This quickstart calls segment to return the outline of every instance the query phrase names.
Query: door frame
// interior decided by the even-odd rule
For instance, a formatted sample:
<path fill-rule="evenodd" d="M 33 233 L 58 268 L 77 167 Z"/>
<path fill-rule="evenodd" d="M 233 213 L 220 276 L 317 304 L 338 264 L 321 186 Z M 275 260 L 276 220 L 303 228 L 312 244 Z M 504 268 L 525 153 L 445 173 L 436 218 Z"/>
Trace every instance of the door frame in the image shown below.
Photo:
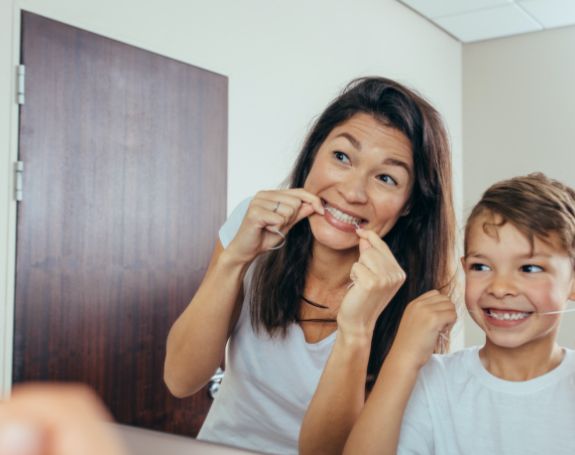
<path fill-rule="evenodd" d="M 17 203 L 13 198 L 14 178 L 14 163 L 18 160 L 19 106 L 16 101 L 16 84 L 17 67 L 20 61 L 20 53 L 21 9 L 15 1 L 8 4 L 12 14 L 4 14 L 5 35 L 11 49 L 11 57 L 9 62 L 3 62 L 10 67 L 10 80 L 9 93 L 10 105 L 6 113 L 7 121 L 6 128 L 2 147 L 6 152 L 0 162 L 0 170 L 1 180 L 6 182 L 0 190 L 0 257 L 4 257 L 0 264 L 0 393 L 0 398 L 8 396 L 11 390 L 12 384 L 13 338 L 15 288 Z"/>

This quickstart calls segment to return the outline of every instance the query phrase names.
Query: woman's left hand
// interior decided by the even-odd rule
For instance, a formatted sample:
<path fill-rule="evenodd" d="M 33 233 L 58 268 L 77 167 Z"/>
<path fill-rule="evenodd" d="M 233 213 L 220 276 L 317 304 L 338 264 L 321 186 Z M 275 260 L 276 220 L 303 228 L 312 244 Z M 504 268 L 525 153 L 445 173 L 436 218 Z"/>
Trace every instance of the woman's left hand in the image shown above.
<path fill-rule="evenodd" d="M 352 267 L 350 275 L 353 285 L 344 297 L 338 313 L 338 330 L 350 335 L 371 336 L 378 317 L 400 288 L 406 279 L 406 275 L 387 245 L 374 231 L 358 229 L 356 234 L 360 237 L 359 246 L 360 255 L 358 260 Z"/>

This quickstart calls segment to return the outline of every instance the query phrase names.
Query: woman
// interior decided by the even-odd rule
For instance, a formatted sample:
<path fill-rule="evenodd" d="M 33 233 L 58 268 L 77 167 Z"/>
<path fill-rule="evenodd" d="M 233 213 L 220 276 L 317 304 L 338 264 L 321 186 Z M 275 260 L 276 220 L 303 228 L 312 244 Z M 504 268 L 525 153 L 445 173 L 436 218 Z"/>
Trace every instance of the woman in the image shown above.
<path fill-rule="evenodd" d="M 182 397 L 193 394 L 207 382 L 223 358 L 227 342 L 226 376 L 198 437 L 271 453 L 297 453 L 299 428 L 313 394 L 318 388 L 302 431 L 301 451 L 332 448 L 340 450 L 363 402 L 365 388 L 375 377 L 389 349 L 406 304 L 429 290 L 448 286 L 452 254 L 454 221 L 452 203 L 449 147 L 444 127 L 437 112 L 417 94 L 390 79 L 373 77 L 354 80 L 326 109 L 314 125 L 295 164 L 288 189 L 259 192 L 251 201 L 237 208 L 221 230 L 206 276 L 192 301 L 173 326 L 168 337 L 164 380 L 173 394 Z"/>

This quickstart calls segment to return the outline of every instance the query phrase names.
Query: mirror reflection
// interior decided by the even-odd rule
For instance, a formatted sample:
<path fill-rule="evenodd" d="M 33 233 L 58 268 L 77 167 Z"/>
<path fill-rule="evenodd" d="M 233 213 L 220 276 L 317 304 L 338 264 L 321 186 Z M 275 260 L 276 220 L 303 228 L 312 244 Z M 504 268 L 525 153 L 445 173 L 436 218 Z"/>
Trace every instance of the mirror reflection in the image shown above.
<path fill-rule="evenodd" d="M 420 299 L 442 300 L 445 295 L 457 306 L 458 324 L 450 319 L 439 329 L 435 352 L 489 343 L 485 328 L 463 309 L 463 267 L 450 259 L 463 253 L 463 221 L 491 183 L 537 171 L 571 186 L 572 98 L 574 26 L 463 45 L 397 2 L 337 8 L 322 2 L 303 16 L 295 4 L 280 13 L 258 4 L 259 18 L 228 3 L 225 14 L 201 3 L 118 13 L 119 24 L 70 4 L 46 6 L 27 1 L 25 12 L 15 3 L 23 24 L 4 14 L 6 42 L 17 41 L 25 71 L 25 103 L 19 107 L 18 150 L 5 166 L 11 182 L 13 161 L 22 162 L 22 198 L 13 216 L 8 206 L 0 207 L 16 241 L 2 247 L 6 255 L 15 248 L 14 266 L 1 269 L 14 285 L 13 321 L 6 324 L 8 359 L 3 387 L 35 380 L 74 381 L 90 385 L 125 434 L 134 426 L 267 453 L 341 451 L 385 360 L 407 303 Z M 573 316 L 566 312 L 556 338 L 558 345 L 573 349 Z M 359 429 L 358 440 L 370 442 Z"/>

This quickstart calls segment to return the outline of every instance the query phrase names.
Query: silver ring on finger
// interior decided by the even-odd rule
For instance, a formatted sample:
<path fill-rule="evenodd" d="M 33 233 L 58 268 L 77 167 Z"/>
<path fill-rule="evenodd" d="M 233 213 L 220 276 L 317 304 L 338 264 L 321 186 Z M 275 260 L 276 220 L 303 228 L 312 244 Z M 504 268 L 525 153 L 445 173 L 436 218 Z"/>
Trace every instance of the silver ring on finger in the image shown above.
<path fill-rule="evenodd" d="M 279 202 L 278 200 L 274 209 L 273 208 L 273 213 L 276 213 L 279 208 L 281 204 L 280 200 Z"/>

